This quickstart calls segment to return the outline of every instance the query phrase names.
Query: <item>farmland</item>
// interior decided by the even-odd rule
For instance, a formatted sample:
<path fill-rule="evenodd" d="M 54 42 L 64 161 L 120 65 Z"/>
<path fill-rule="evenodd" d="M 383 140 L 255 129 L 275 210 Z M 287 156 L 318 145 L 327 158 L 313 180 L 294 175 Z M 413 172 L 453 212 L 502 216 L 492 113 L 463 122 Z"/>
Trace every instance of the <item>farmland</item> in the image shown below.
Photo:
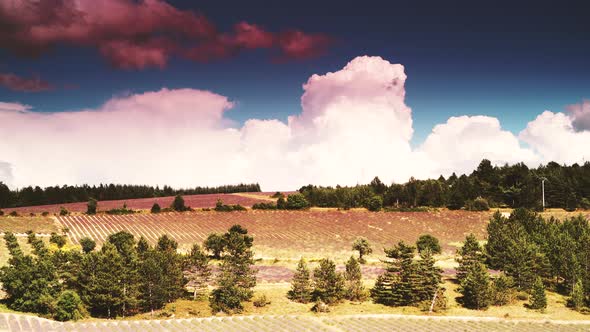
<path fill-rule="evenodd" d="M 258 193 L 238 194 L 209 194 L 189 195 L 183 196 L 186 205 L 195 208 L 207 208 L 214 207 L 217 200 L 221 200 L 226 204 L 239 204 L 243 206 L 250 206 L 255 203 L 268 201 L 269 197 L 273 193 Z M 173 196 L 163 197 L 119 200 L 102 201 L 98 202 L 98 209 L 102 211 L 117 208 L 121 208 L 125 203 L 130 209 L 145 210 L 149 210 L 154 203 L 158 203 L 161 207 L 169 207 L 174 198 Z M 85 212 L 87 208 L 87 202 L 80 202 L 76 203 L 72 203 L 32 206 L 4 209 L 5 214 L 15 211 L 20 214 L 37 213 L 47 212 L 54 214 L 60 212 L 60 207 L 64 207 L 71 212 Z"/>
<path fill-rule="evenodd" d="M 425 212 L 421 213 L 349 211 L 255 211 L 224 213 L 209 211 L 201 211 L 182 213 L 138 214 L 118 216 L 102 215 L 89 216 L 85 215 L 61 216 L 57 218 L 62 225 L 71 229 L 68 235 L 73 243 L 77 243 L 83 237 L 90 237 L 102 243 L 110 233 L 125 230 L 137 236 L 143 236 L 153 244 L 161 234 L 168 234 L 178 241 L 181 247 L 187 248 L 195 242 L 202 242 L 211 232 L 221 232 L 236 224 L 241 224 L 254 236 L 255 252 L 262 257 L 285 259 L 298 259 L 302 254 L 308 257 L 339 256 L 350 255 L 350 246 L 356 237 L 365 236 L 377 249 L 378 254 L 382 254 L 380 248 L 387 247 L 400 240 L 414 242 L 420 234 L 428 233 L 436 235 L 446 251 L 454 251 L 454 246 L 470 233 L 483 238 L 489 213 L 454 211 Z"/>

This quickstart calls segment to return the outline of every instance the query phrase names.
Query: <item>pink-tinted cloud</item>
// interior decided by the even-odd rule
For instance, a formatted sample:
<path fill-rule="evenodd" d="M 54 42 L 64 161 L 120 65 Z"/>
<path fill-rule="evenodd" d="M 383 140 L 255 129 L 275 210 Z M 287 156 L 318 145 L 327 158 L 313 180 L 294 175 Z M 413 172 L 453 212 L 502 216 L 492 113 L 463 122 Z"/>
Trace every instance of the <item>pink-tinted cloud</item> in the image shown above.
<path fill-rule="evenodd" d="M 32 92 L 38 92 L 50 90 L 53 88 L 52 85 L 47 82 L 42 80 L 37 76 L 30 78 L 26 78 L 18 76 L 12 73 L 0 73 L 0 86 L 2 86 L 15 91 Z"/>
<path fill-rule="evenodd" d="M 573 128 L 577 131 L 590 131 L 590 100 L 584 100 L 582 103 L 578 104 L 569 105 L 566 109 L 572 121 Z"/>
<path fill-rule="evenodd" d="M 327 48 L 328 40 L 325 36 L 309 34 L 296 30 L 280 33 L 269 32 L 257 25 L 244 22 L 237 23 L 231 33 L 220 33 L 206 17 L 192 11 L 178 9 L 161 0 L 103 0 L 99 1 L 81 0 L 48 0 L 44 1 L 28 0 L 0 1 L 0 21 L 3 25 L 0 35 L 0 45 L 17 53 L 39 56 L 57 44 L 66 44 L 95 47 L 115 67 L 130 69 L 142 69 L 148 67 L 164 67 L 171 56 L 180 54 L 197 61 L 209 61 L 233 55 L 244 49 L 273 48 L 280 50 L 283 58 L 304 58 L 321 54 Z"/>

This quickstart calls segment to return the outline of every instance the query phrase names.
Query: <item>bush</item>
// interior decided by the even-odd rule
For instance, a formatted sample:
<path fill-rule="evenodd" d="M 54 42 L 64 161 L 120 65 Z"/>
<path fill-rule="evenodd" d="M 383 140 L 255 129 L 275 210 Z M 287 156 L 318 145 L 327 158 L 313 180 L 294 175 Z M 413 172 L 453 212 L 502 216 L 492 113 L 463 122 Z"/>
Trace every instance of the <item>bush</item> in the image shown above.
<path fill-rule="evenodd" d="M 182 196 L 180 195 L 176 195 L 178 196 L 175 196 L 174 200 L 171 206 L 171 207 L 174 211 L 181 212 L 187 211 L 191 209 L 185 205 L 185 202 Z"/>
<path fill-rule="evenodd" d="M 270 203 L 260 202 L 262 203 L 257 203 L 253 204 L 252 209 L 265 210 L 276 210 L 277 208 L 277 204 L 268 202 Z"/>
<path fill-rule="evenodd" d="M 133 214 L 137 212 L 135 211 L 127 208 L 126 205 L 122 208 L 117 208 L 106 211 L 107 214 L 112 215 L 120 215 Z"/>
<path fill-rule="evenodd" d="M 383 200 L 381 196 L 375 195 L 365 201 L 364 207 L 370 211 L 375 212 L 379 211 L 382 209 L 383 205 Z"/>
<path fill-rule="evenodd" d="M 19 215 L 17 211 L 11 211 L 9 214 L 9 216 L 16 217 L 20 216 Z"/>
<path fill-rule="evenodd" d="M 156 213 L 160 213 L 161 212 L 161 208 L 159 204 L 158 203 L 154 203 L 151 208 L 150 212 L 154 214 Z"/>
<path fill-rule="evenodd" d="M 512 287 L 514 287 L 514 283 L 512 278 L 502 275 L 501 276 L 494 278 L 491 285 L 491 304 L 497 306 L 501 306 L 510 304 L 514 302 L 516 298 L 516 290 Z"/>
<path fill-rule="evenodd" d="M 49 215 L 49 212 L 45 211 L 44 211 L 40 214 L 44 217 L 45 217 Z"/>
<path fill-rule="evenodd" d="M 277 209 L 281 209 L 280 210 L 286 209 L 286 201 L 284 197 L 279 197 L 277 201 Z"/>
<path fill-rule="evenodd" d="M 262 295 L 253 300 L 253 305 L 256 307 L 264 307 L 267 305 L 271 304 L 271 301 L 268 301 L 267 297 L 264 295 Z"/>
<path fill-rule="evenodd" d="M 418 252 L 422 252 L 427 249 L 430 249 L 431 253 L 434 254 L 439 254 L 443 251 L 441 251 L 441 247 L 438 239 L 435 237 L 429 234 L 424 234 L 419 237 L 419 238 L 416 243 L 418 251 Z"/>
<path fill-rule="evenodd" d="M 298 210 L 305 209 L 309 207 L 309 203 L 302 194 L 297 193 L 288 196 L 286 202 L 286 209 L 293 210 Z"/>
<path fill-rule="evenodd" d="M 94 199 L 92 198 L 88 201 L 87 206 L 87 210 L 86 214 L 91 215 L 92 215 L 96 214 L 97 210 L 97 201 Z"/>
<path fill-rule="evenodd" d="M 62 292 L 57 300 L 56 311 L 54 318 L 59 321 L 79 320 L 85 316 L 86 311 L 83 305 L 82 301 L 79 296 L 75 291 L 67 290 Z"/>
<path fill-rule="evenodd" d="M 476 199 L 466 201 L 465 205 L 465 209 L 469 211 L 489 211 L 489 205 L 487 200 L 481 197 L 477 197 Z"/>
<path fill-rule="evenodd" d="M 4 216 L 4 213 L 1 209 L 0 212 L 0 216 Z"/>
<path fill-rule="evenodd" d="M 329 307 L 327 304 L 320 300 L 317 300 L 314 305 L 311 309 L 311 311 L 318 313 L 325 313 L 330 312 Z"/>
<path fill-rule="evenodd" d="M 215 211 L 219 212 L 223 212 L 242 211 L 246 211 L 247 209 L 239 204 L 235 205 L 226 205 L 220 200 L 218 200 L 214 209 Z"/>
<path fill-rule="evenodd" d="M 60 207 L 60 210 L 59 215 L 62 216 L 66 216 L 70 214 L 70 213 L 66 208 L 62 207 Z"/>
<path fill-rule="evenodd" d="M 56 244 L 59 247 L 57 248 L 62 248 L 66 243 L 66 237 L 62 235 L 58 235 L 57 233 L 53 232 L 52 232 L 50 236 L 50 243 Z"/>
<path fill-rule="evenodd" d="M 94 250 L 96 246 L 96 242 L 93 240 L 87 237 L 83 237 L 85 238 L 80 239 L 80 243 L 84 252 L 84 253 L 88 253 Z"/>

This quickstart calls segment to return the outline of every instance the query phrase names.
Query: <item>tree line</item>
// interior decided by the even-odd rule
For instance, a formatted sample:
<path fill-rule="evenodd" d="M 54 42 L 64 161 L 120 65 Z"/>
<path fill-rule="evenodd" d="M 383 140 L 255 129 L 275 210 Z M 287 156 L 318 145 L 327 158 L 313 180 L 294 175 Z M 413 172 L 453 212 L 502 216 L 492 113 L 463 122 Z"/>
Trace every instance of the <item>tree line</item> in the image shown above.
<path fill-rule="evenodd" d="M 244 228 L 236 224 L 225 233 L 219 235 L 219 243 L 217 255 L 219 270 L 213 278 L 207 248 L 195 243 L 188 254 L 178 253 L 178 243 L 167 235 L 161 236 L 153 247 L 141 236 L 137 242 L 133 235 L 124 231 L 109 235 L 106 242 L 97 250 L 95 241 L 89 238 L 80 239 L 81 248 L 66 248 L 66 235 L 52 234 L 50 241 L 53 245 L 49 247 L 32 232 L 28 232 L 28 242 L 32 248 L 32 254 L 25 254 L 13 233 L 8 232 L 3 236 L 10 255 L 8 265 L 0 268 L 0 281 L 6 294 L 6 304 L 12 310 L 35 313 L 62 321 L 79 319 L 88 316 L 110 318 L 132 315 L 143 312 L 152 312 L 180 298 L 200 299 L 207 296 L 213 313 L 221 311 L 229 313 L 239 312 L 243 307 L 241 302 L 251 300 L 253 293 L 252 289 L 256 284 L 252 247 L 253 239 Z M 211 284 L 214 288 L 209 295 L 208 288 Z M 187 288 L 193 288 L 189 294 Z"/>
<path fill-rule="evenodd" d="M 542 208 L 542 188 L 541 181 L 545 180 L 545 197 L 546 207 L 573 210 L 578 208 L 590 209 L 590 161 L 582 165 L 574 164 L 570 166 L 560 165 L 554 162 L 531 169 L 522 163 L 494 167 L 489 160 L 484 159 L 471 174 L 458 176 L 454 173 L 447 178 L 441 176 L 437 179 L 418 180 L 413 178 L 402 184 L 384 184 L 377 176 L 370 184 L 351 187 L 321 187 L 310 185 L 298 189 L 312 206 L 326 207 L 351 208 L 364 207 L 373 211 L 380 211 L 383 207 L 391 209 L 416 209 L 420 207 L 446 207 L 450 209 L 485 210 L 496 207 L 526 208 L 538 210 Z"/>
<path fill-rule="evenodd" d="M 99 201 L 108 200 L 116 200 L 142 198 L 161 197 L 180 195 L 211 194 L 245 192 L 261 192 L 259 184 L 249 184 L 227 185 L 215 187 L 199 187 L 183 189 L 175 189 L 169 186 L 165 186 L 161 188 L 158 186 L 136 185 L 104 184 L 89 186 L 90 185 L 72 186 L 52 186 L 44 188 L 37 186 L 30 186 L 19 189 L 12 190 L 5 184 L 0 181 L 0 208 L 8 208 L 26 206 L 43 205 L 84 202 L 94 199 Z"/>

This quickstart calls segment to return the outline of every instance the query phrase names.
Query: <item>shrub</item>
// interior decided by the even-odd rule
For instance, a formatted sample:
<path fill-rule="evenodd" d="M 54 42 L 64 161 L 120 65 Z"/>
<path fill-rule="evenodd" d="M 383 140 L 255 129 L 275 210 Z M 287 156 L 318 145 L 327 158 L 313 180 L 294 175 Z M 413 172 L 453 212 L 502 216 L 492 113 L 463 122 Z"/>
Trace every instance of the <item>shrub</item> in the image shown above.
<path fill-rule="evenodd" d="M 80 243 L 85 254 L 90 252 L 93 251 L 96 246 L 96 242 L 93 240 L 87 237 L 83 237 L 85 238 L 80 239 Z"/>
<path fill-rule="evenodd" d="M 262 295 L 253 300 L 253 305 L 256 307 L 264 307 L 267 305 L 271 304 L 271 301 L 268 301 L 267 297 L 264 295 Z"/>
<path fill-rule="evenodd" d="M 32 212 L 28 215 L 31 217 L 34 217 L 35 215 L 36 214 Z"/>
<path fill-rule="evenodd" d="M 489 209 L 489 205 L 487 200 L 481 197 L 477 197 L 476 199 L 466 201 L 465 205 L 465 209 L 469 211 L 488 211 Z"/>
<path fill-rule="evenodd" d="M 375 195 L 365 201 L 364 207 L 370 211 L 375 212 L 380 211 L 382 208 L 383 204 L 383 200 L 381 196 Z"/>
<path fill-rule="evenodd" d="M 154 203 L 151 208 L 150 212 L 156 214 L 154 213 L 159 213 L 161 212 L 161 208 L 159 204 L 158 203 Z"/>
<path fill-rule="evenodd" d="M 59 215 L 62 216 L 66 216 L 70 214 L 70 212 L 64 207 L 60 207 L 60 210 Z"/>
<path fill-rule="evenodd" d="M 133 214 L 137 212 L 135 211 L 127 208 L 126 205 L 122 208 L 117 208 L 106 211 L 107 214 L 112 215 L 120 215 Z"/>
<path fill-rule="evenodd" d="M 491 304 L 497 306 L 501 306 L 505 305 L 510 304 L 516 299 L 516 290 L 512 287 L 514 287 L 514 283 L 512 278 L 502 275 L 501 276 L 494 278 L 491 285 Z"/>
<path fill-rule="evenodd" d="M 284 197 L 279 197 L 277 201 L 277 209 L 286 209 L 286 201 Z"/>
<path fill-rule="evenodd" d="M 54 318 L 59 321 L 77 320 L 83 318 L 85 315 L 86 311 L 83 305 L 82 301 L 79 296 L 75 291 L 67 290 L 62 292 L 58 298 L 56 306 L 56 312 Z"/>
<path fill-rule="evenodd" d="M 314 305 L 311 309 L 311 311 L 318 313 L 325 313 L 330 312 L 329 307 L 327 304 L 320 300 L 317 300 Z"/>
<path fill-rule="evenodd" d="M 92 198 L 88 201 L 87 205 L 87 209 L 86 214 L 91 215 L 92 215 L 96 214 L 97 210 L 97 202 L 95 199 Z"/>
<path fill-rule="evenodd" d="M 275 210 L 277 209 L 277 205 L 274 203 L 268 202 L 270 203 L 260 202 L 262 203 L 257 203 L 253 204 L 252 209 L 265 210 Z"/>
<path fill-rule="evenodd" d="M 4 216 L 4 213 L 1 209 L 0 212 L 0 216 Z"/>
<path fill-rule="evenodd" d="M 11 211 L 9 214 L 9 216 L 16 217 L 20 216 L 19 215 L 17 211 Z"/>
<path fill-rule="evenodd" d="M 286 209 L 292 210 L 296 210 L 305 209 L 309 207 L 309 203 L 302 194 L 297 193 L 288 196 L 286 202 Z"/>
<path fill-rule="evenodd" d="M 417 248 L 418 252 L 422 252 L 427 249 L 430 249 L 431 253 L 434 254 L 439 254 L 443 251 L 441 251 L 441 247 L 438 239 L 435 237 L 429 234 L 424 234 L 419 237 L 419 238 L 416 243 Z"/>
<path fill-rule="evenodd" d="M 49 212 L 45 211 L 44 211 L 40 214 L 44 217 L 45 217 L 49 215 Z"/>
<path fill-rule="evenodd" d="M 56 244 L 59 247 L 57 248 L 61 248 L 66 244 L 66 240 L 65 236 L 61 235 L 56 234 L 58 233 L 52 232 L 50 236 L 50 243 Z"/>
<path fill-rule="evenodd" d="M 171 208 L 175 211 L 179 212 L 183 212 L 191 209 L 185 205 L 185 202 L 182 196 L 180 195 L 176 195 L 178 196 L 175 196 L 174 200 L 171 206 Z"/>
<path fill-rule="evenodd" d="M 246 211 L 247 209 L 239 204 L 235 205 L 229 205 L 223 204 L 223 203 L 219 198 L 214 209 L 214 210 L 218 212 L 223 212 L 242 211 Z"/>

